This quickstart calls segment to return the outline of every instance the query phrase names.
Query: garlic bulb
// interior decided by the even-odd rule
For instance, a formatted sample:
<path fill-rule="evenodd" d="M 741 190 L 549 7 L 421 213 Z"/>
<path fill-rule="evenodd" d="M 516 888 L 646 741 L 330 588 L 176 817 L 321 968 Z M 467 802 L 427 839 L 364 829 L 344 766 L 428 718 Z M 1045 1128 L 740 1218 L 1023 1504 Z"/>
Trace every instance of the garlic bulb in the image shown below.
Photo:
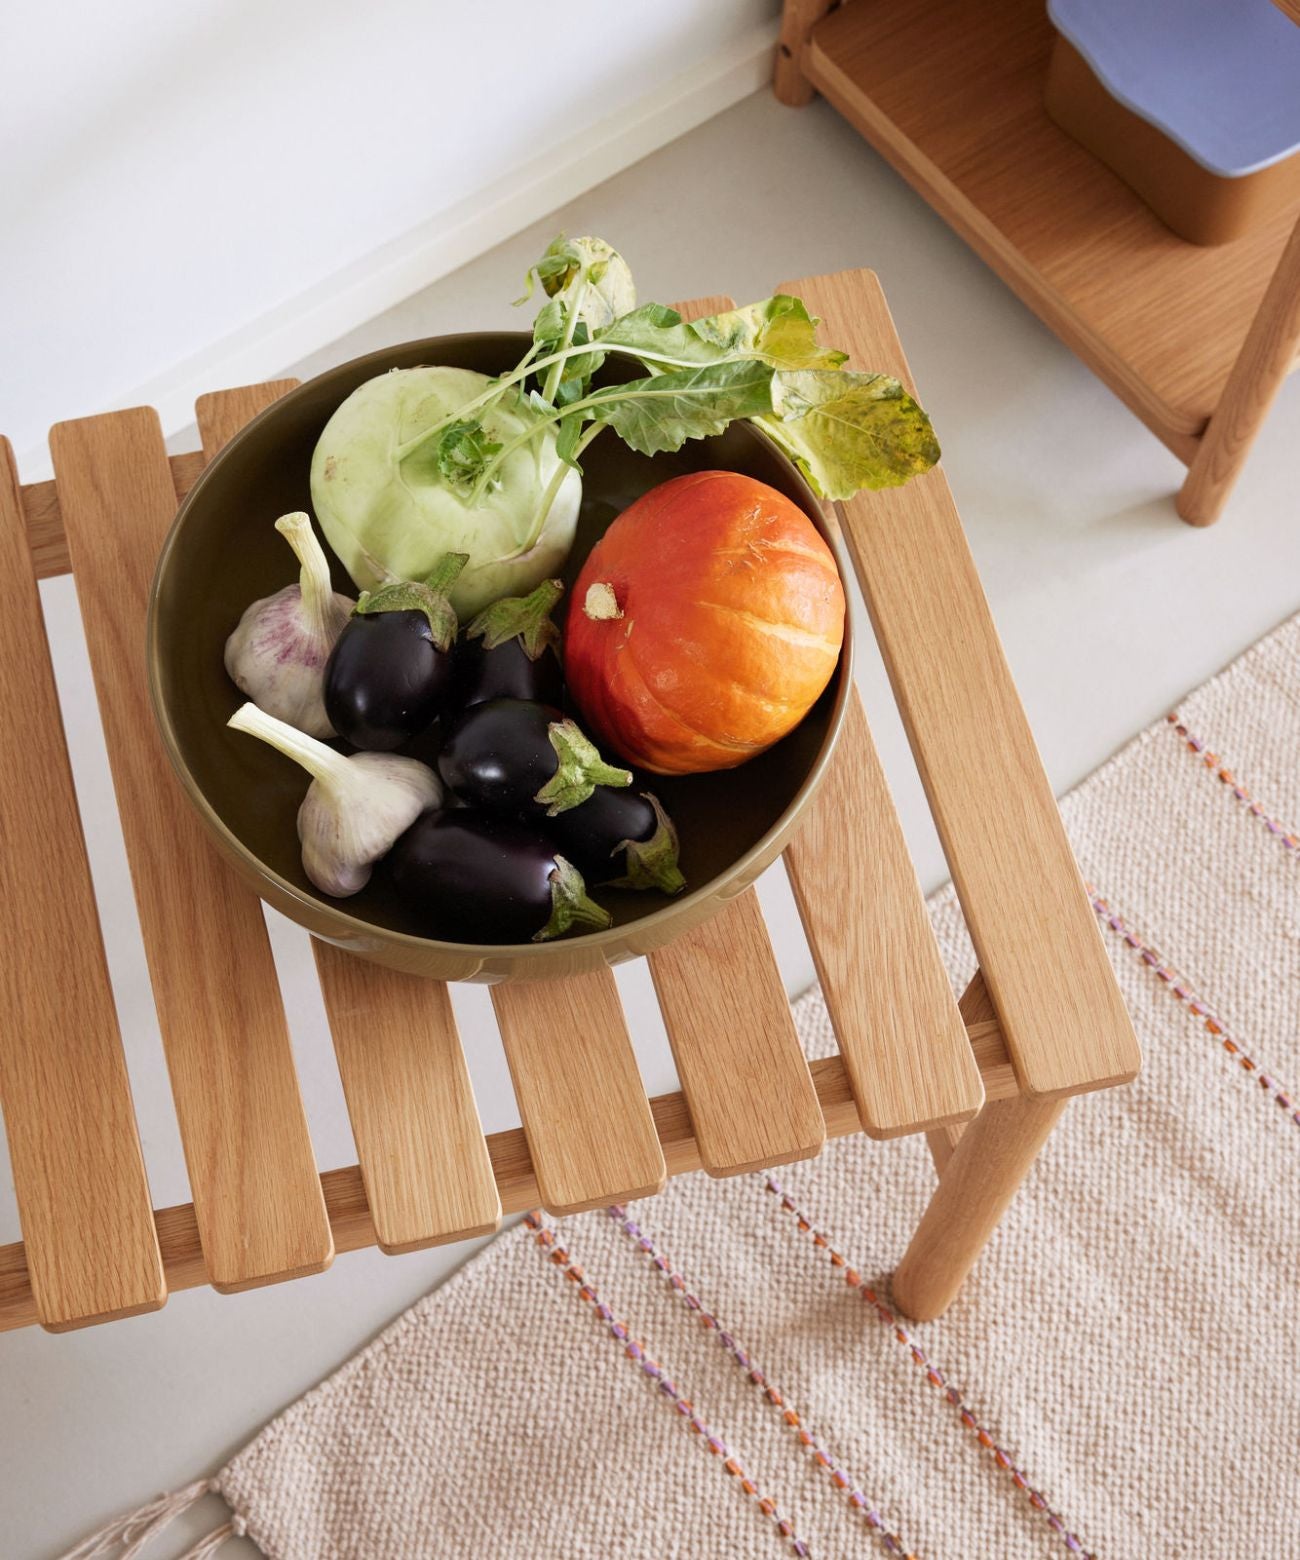
<path fill-rule="evenodd" d="M 332 897 L 346 897 L 358 892 L 369 880 L 373 866 L 424 811 L 441 806 L 443 795 L 442 785 L 432 769 L 414 759 L 383 752 L 360 752 L 347 757 L 247 702 L 229 719 L 228 726 L 259 738 L 308 770 L 314 776 L 299 810 L 297 822 L 304 871 L 314 885 Z"/>
<path fill-rule="evenodd" d="M 239 689 L 260 708 L 315 738 L 336 736 L 324 708 L 323 671 L 334 644 L 353 611 L 354 600 L 331 590 L 329 563 L 305 513 L 295 511 L 275 521 L 276 528 L 288 541 L 300 563 L 300 581 L 250 605 L 227 640 L 224 659 L 226 670 Z"/>

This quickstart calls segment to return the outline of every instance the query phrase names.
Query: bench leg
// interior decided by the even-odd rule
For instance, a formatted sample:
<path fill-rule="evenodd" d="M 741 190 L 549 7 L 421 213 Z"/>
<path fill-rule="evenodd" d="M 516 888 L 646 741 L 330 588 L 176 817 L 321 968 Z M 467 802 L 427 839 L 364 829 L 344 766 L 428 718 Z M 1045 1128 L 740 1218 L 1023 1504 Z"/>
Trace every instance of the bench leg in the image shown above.
<path fill-rule="evenodd" d="M 1038 1101 L 1017 1097 L 987 1103 L 978 1117 L 966 1124 L 941 1170 L 941 1180 L 893 1277 L 892 1294 L 898 1309 L 917 1321 L 938 1318 L 952 1302 L 1063 1110 L 1066 1099 Z M 938 1162 L 947 1146 L 933 1141 L 940 1133 L 931 1134 L 931 1150 Z"/>
<path fill-rule="evenodd" d="M 944 1126 L 933 1129 L 926 1133 L 927 1142 L 937 1175 L 942 1177 L 964 1130 L 965 1123 L 952 1126 Z"/>
<path fill-rule="evenodd" d="M 784 0 L 781 29 L 777 47 L 773 87 L 777 100 L 788 106 L 805 106 L 814 96 L 813 88 L 803 73 L 801 60 L 813 28 L 832 8 L 836 0 Z"/>

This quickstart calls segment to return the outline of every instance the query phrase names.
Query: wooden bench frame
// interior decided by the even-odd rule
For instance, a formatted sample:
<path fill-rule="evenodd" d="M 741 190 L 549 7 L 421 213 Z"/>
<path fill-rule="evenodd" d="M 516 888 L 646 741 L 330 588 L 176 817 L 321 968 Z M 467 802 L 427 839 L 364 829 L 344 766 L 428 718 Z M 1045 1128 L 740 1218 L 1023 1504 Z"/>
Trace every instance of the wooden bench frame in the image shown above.
<path fill-rule="evenodd" d="M 562 1213 L 647 1195 L 686 1170 L 725 1175 L 815 1156 L 828 1136 L 926 1132 L 942 1178 L 894 1279 L 896 1302 L 915 1317 L 937 1316 L 953 1297 L 1070 1095 L 1127 1081 L 1139 1067 L 1137 1045 L 1017 696 L 942 472 L 842 506 L 842 523 L 979 956 L 982 972 L 955 1004 L 865 717 L 855 699 L 835 764 L 785 858 L 836 1031 L 839 1055 L 805 1062 L 753 890 L 649 960 L 683 1090 L 646 1101 L 611 972 L 491 990 L 523 1127 L 483 1137 L 446 989 L 313 944 L 360 1164 L 317 1173 L 260 906 L 209 847 L 170 774 L 149 721 L 144 682 L 144 612 L 154 559 L 178 500 L 237 428 L 292 386 L 287 380 L 200 398 L 201 455 L 166 456 L 156 415 L 145 408 L 61 424 L 52 431 L 55 481 L 21 487 L 7 442 L 0 440 L 0 563 L 10 599 L 0 625 L 0 699 L 35 735 L 0 754 L 1 1093 L 24 1242 L 0 1248 L 0 1330 L 37 1323 L 54 1332 L 161 1307 L 169 1291 L 207 1282 L 227 1293 L 322 1270 L 337 1252 L 374 1244 L 393 1254 L 478 1235 L 534 1204 Z M 194 1203 L 152 1210 L 35 584 L 71 570 L 77 583 Z M 856 363 L 907 375 L 907 366 L 875 276 L 861 271 L 790 282 Z M 697 315 L 728 305 L 718 297 L 682 306 Z"/>

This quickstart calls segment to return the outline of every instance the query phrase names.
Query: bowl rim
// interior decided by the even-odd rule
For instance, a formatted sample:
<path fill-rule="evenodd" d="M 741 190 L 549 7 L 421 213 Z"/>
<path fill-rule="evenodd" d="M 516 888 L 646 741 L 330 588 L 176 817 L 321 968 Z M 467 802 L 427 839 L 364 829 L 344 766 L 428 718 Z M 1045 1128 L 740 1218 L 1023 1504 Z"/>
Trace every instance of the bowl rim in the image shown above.
<path fill-rule="evenodd" d="M 844 637 L 834 677 L 839 679 L 823 743 L 793 797 L 768 829 L 726 869 L 637 919 L 575 937 L 543 942 L 477 944 L 447 941 L 400 931 L 348 912 L 345 901 L 309 893 L 271 868 L 226 824 L 207 798 L 182 755 L 175 728 L 161 693 L 160 601 L 163 576 L 179 543 L 186 518 L 213 474 L 261 424 L 281 412 L 287 402 L 310 391 L 320 379 L 373 364 L 379 367 L 391 354 L 496 336 L 516 337 L 524 350 L 531 337 L 527 331 L 478 330 L 447 333 L 393 344 L 332 366 L 295 387 L 252 418 L 207 462 L 179 506 L 159 552 L 149 590 L 145 639 L 147 680 L 151 710 L 171 768 L 207 826 L 253 874 L 273 884 L 280 893 L 318 919 L 322 913 L 338 923 L 330 933 L 314 933 L 330 940 L 336 936 L 342 945 L 373 937 L 412 950 L 444 951 L 451 956 L 488 953 L 495 958 L 543 960 L 552 950 L 577 944 L 594 949 L 626 944 L 627 938 L 680 916 L 685 907 L 715 896 L 723 877 L 746 879 L 747 869 L 790 827 L 819 783 L 836 749 L 855 682 L 853 668 L 856 611 L 849 586 L 852 576 L 831 501 L 819 499 L 792 459 L 750 419 L 740 419 L 746 433 L 767 447 L 826 521 L 823 537 L 832 553 L 845 593 Z"/>

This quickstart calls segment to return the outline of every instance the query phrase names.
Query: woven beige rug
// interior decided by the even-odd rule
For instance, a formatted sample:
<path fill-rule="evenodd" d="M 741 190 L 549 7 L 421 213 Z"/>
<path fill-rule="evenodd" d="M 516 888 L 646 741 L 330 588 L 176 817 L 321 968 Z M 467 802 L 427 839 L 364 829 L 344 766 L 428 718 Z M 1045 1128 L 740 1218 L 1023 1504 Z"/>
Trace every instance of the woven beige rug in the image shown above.
<path fill-rule="evenodd" d="M 1145 1070 L 1134 1086 L 1074 1101 L 960 1299 L 944 1320 L 911 1327 L 891 1314 L 888 1278 L 933 1183 L 924 1141 L 842 1140 L 811 1164 L 722 1183 L 693 1175 L 635 1207 L 517 1226 L 271 1425 L 214 1479 L 137 1515 L 128 1544 L 205 1488 L 217 1488 L 237 1514 L 233 1522 L 276 1560 L 353 1560 L 472 1555 L 508 1560 L 883 1554 L 1015 1560 L 1059 1554 L 1283 1560 L 1300 1555 L 1300 1195 L 1300 841 L 1300 618 L 1288 623 L 1146 732 L 1065 800 L 1064 813 L 1145 1050 Z M 932 909 L 956 987 L 975 967 L 951 891 Z M 796 1010 L 810 1055 L 833 1047 L 825 1009 L 814 992 Z"/>

